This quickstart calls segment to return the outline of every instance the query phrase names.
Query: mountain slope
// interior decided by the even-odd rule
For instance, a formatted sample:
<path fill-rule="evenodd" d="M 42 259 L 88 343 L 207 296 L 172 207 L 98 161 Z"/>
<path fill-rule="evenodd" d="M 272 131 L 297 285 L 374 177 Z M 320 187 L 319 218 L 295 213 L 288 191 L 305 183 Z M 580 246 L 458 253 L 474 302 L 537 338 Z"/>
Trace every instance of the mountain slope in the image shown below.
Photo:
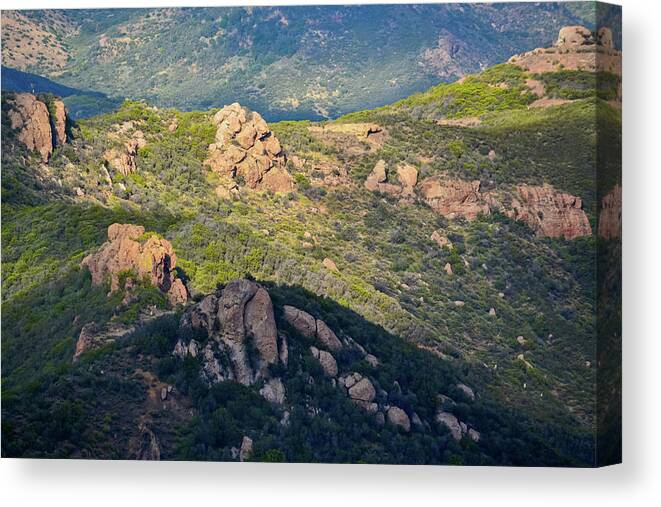
<path fill-rule="evenodd" d="M 548 46 L 561 26 L 580 23 L 594 25 L 595 12 L 572 9 L 571 4 L 516 4 L 434 5 L 403 5 L 334 7 L 212 8 L 4 12 L 3 61 L 8 66 L 44 75 L 68 85 L 100 91 L 108 95 L 145 99 L 158 106 L 185 109 L 206 109 L 220 103 L 239 102 L 262 113 L 268 120 L 334 117 L 352 111 L 382 105 L 420 91 L 441 80 L 450 80 L 499 62 L 523 50 Z M 57 58 L 29 59 L 11 44 L 27 47 L 25 35 L 36 30 L 49 34 L 42 45 L 37 37 L 28 42 L 47 54 L 53 44 L 65 53 Z"/>

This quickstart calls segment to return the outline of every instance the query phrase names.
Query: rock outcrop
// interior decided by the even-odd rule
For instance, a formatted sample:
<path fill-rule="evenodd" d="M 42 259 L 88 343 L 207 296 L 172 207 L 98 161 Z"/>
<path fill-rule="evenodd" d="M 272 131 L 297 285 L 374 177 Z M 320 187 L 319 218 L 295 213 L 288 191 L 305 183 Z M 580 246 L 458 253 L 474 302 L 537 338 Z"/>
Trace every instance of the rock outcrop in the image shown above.
<path fill-rule="evenodd" d="M 147 240 L 141 239 L 145 232 L 144 227 L 130 224 L 120 224 L 116 223 L 109 226 L 108 231 L 108 241 L 102 245 L 98 251 L 85 257 L 81 264 L 88 268 L 92 276 L 92 283 L 98 285 L 110 278 L 111 292 L 128 287 L 120 287 L 120 274 L 128 271 L 139 279 L 148 278 L 152 284 L 165 294 L 172 305 L 185 303 L 189 299 L 188 291 L 182 280 L 175 276 L 176 256 L 170 242 L 155 235 L 151 235 Z M 125 281 L 132 285 L 132 279 L 130 274 Z"/>
<path fill-rule="evenodd" d="M 137 168 L 136 159 L 139 149 L 145 147 L 147 144 L 142 131 L 137 130 L 129 140 L 119 147 L 112 148 L 104 152 L 104 159 L 108 166 L 118 172 L 125 176 L 130 174 L 136 172 Z"/>
<path fill-rule="evenodd" d="M 539 48 L 522 54 L 516 55 L 509 59 L 508 63 L 516 65 L 531 73 L 539 73 L 552 72 L 562 69 L 570 70 L 605 71 L 620 75 L 622 69 L 621 52 L 614 48 L 612 32 L 609 28 L 602 27 L 595 33 L 582 26 L 567 26 L 560 29 L 558 38 L 553 47 L 547 48 Z"/>
<path fill-rule="evenodd" d="M 18 131 L 17 138 L 28 150 L 38 152 L 42 162 L 46 163 L 50 160 L 54 147 L 66 143 L 66 123 L 67 119 L 65 106 L 61 99 L 52 99 L 50 111 L 47 103 L 31 93 L 17 93 L 8 95 L 7 102 L 9 108 L 7 112 L 11 127 Z"/>
<path fill-rule="evenodd" d="M 342 343 L 339 339 L 323 320 L 317 319 L 304 311 L 289 305 L 283 307 L 285 320 L 300 333 L 308 338 L 317 339 L 321 345 L 332 351 L 337 351 L 342 349 Z"/>
<path fill-rule="evenodd" d="M 490 214 L 489 196 L 481 193 L 481 184 L 479 180 L 469 181 L 454 179 L 441 179 L 433 177 L 421 181 L 420 193 L 424 201 L 433 209 L 444 216 L 450 218 L 463 217 L 469 220 L 473 220 L 481 213 L 486 215 Z"/>
<path fill-rule="evenodd" d="M 215 114 L 212 119 L 217 128 L 215 142 L 209 146 L 208 157 L 205 164 L 220 175 L 243 181 L 250 189 L 270 190 L 276 192 L 286 192 L 294 189 L 293 179 L 285 168 L 286 159 L 279 141 L 259 113 L 250 111 L 236 102 L 224 107 Z"/>
<path fill-rule="evenodd" d="M 598 224 L 598 235 L 606 239 L 613 239 L 621 237 L 622 219 L 622 189 L 620 185 L 616 185 L 611 191 L 602 198 Z"/>
<path fill-rule="evenodd" d="M 375 165 L 372 171 L 365 181 L 364 185 L 366 189 L 403 198 L 410 198 L 414 196 L 414 189 L 417 183 L 418 177 L 418 170 L 413 166 L 409 164 L 403 163 L 397 165 L 396 170 L 397 182 L 388 182 L 387 163 L 383 160 L 379 160 Z"/>
<path fill-rule="evenodd" d="M 242 279 L 231 282 L 215 293 L 207 296 L 184 314 L 180 326 L 182 335 L 190 334 L 191 330 L 203 331 L 210 338 L 201 353 L 201 376 L 209 385 L 228 380 L 232 380 L 245 385 L 252 385 L 261 380 L 266 381 L 261 393 L 265 398 L 274 403 L 283 404 L 285 395 L 284 387 L 279 378 L 270 376 L 269 367 L 282 361 L 283 351 L 287 346 L 278 335 L 271 299 L 267 291 L 258 284 L 249 280 Z M 194 340 L 187 342 L 180 338 L 172 354 L 181 357 L 191 355 L 191 345 Z"/>
<path fill-rule="evenodd" d="M 590 236 L 592 232 L 589 221 L 583 208 L 581 198 L 566 193 L 560 192 L 548 185 L 540 186 L 518 185 L 516 189 L 519 198 L 512 198 L 511 209 L 504 211 L 507 215 L 516 220 L 523 221 L 535 231 L 538 236 L 571 239 L 583 236 Z"/>

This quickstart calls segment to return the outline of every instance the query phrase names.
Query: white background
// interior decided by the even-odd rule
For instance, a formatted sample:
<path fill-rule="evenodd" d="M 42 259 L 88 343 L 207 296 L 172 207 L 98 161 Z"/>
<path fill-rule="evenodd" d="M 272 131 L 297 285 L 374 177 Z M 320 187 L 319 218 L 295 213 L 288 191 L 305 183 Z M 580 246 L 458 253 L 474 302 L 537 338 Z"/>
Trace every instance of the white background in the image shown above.
<path fill-rule="evenodd" d="M 624 204 L 624 465 L 596 470 L 308 465 L 229 464 L 215 463 L 163 463 L 20 460 L 0 459 L 0 497 L 6 506 L 34 505 L 107 506 L 147 504 L 163 506 L 204 504 L 265 505 L 355 506 L 422 505 L 555 506 L 592 505 L 615 506 L 660 505 L 661 458 L 659 417 L 661 354 L 659 279 L 661 259 L 660 231 L 661 187 L 659 156 L 661 149 L 659 130 L 661 84 L 660 3 L 655 0 L 621 0 L 624 10 Z M 236 1 L 132 1 L 67 0 L 50 2 L 5 0 L 2 8 L 121 7 L 145 6 L 278 4 L 303 3 L 278 0 L 272 2 Z M 348 0 L 315 3 L 355 3 Z"/>

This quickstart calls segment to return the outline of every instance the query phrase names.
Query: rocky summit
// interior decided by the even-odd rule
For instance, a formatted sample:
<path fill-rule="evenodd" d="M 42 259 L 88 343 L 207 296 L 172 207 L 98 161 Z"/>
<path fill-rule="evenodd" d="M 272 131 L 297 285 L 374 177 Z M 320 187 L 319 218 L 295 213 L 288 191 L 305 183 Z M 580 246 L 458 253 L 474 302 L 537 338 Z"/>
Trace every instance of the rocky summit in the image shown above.
<path fill-rule="evenodd" d="M 604 406 L 596 404 L 595 367 L 618 368 L 622 227 L 620 31 L 614 14 L 606 27 L 571 7 L 522 4 L 518 7 L 394 6 L 372 8 L 164 9 L 98 12 L 3 13 L 3 64 L 14 61 L 25 73 L 2 73 L 2 454 L 8 457 L 229 461 L 568 466 L 585 467 L 617 455 L 617 395 Z M 71 120 L 67 111 L 91 108 L 97 101 L 113 104 L 108 112 Z M 33 34 L 33 51 L 24 47 L 26 33 Z M 26 91 L 32 84 L 52 93 Z M 618 394 L 616 381 L 605 390 Z"/>

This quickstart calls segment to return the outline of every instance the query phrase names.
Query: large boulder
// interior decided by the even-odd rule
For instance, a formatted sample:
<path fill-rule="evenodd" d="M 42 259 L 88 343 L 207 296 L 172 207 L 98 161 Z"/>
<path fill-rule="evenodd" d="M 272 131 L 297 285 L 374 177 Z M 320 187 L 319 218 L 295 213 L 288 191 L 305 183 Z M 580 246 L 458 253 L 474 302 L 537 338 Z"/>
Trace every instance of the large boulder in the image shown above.
<path fill-rule="evenodd" d="M 217 128 L 215 142 L 209 146 L 207 159 L 205 164 L 220 175 L 243 180 L 248 187 L 254 189 L 270 190 L 276 192 L 286 192 L 294 189 L 293 179 L 285 168 L 286 159 L 279 141 L 259 113 L 250 111 L 236 102 L 224 107 L 213 116 L 212 121 Z"/>
<path fill-rule="evenodd" d="M 52 99 L 51 104 L 53 112 L 52 116 L 47 103 L 31 93 L 17 93 L 8 95 L 7 101 L 8 109 L 7 113 L 11 128 L 17 130 L 17 139 L 29 150 L 38 152 L 42 162 L 47 163 L 51 156 L 55 146 L 66 143 L 66 109 L 61 99 Z"/>
<path fill-rule="evenodd" d="M 402 429 L 406 432 L 409 432 L 411 428 L 411 423 L 409 418 L 405 411 L 400 408 L 396 406 L 391 406 L 387 412 L 387 419 L 389 423 Z"/>
<path fill-rule="evenodd" d="M 313 346 L 309 349 L 315 359 L 317 359 L 321 366 L 325 374 L 330 377 L 335 377 L 338 373 L 338 366 L 336 361 L 332 354 L 324 350 L 321 350 Z"/>
<path fill-rule="evenodd" d="M 144 241 L 143 236 L 145 232 L 144 227 L 130 224 L 120 224 L 116 223 L 109 226 L 108 231 L 108 241 L 102 245 L 98 251 L 89 255 L 83 259 L 82 265 L 88 268 L 92 276 L 92 283 L 98 285 L 110 278 L 111 293 L 120 289 L 120 275 L 127 271 L 141 279 L 147 277 L 152 284 L 164 293 L 172 305 L 184 303 L 189 299 L 188 292 L 182 280 L 176 277 L 174 269 L 176 265 L 176 256 L 170 242 L 153 234 Z"/>

